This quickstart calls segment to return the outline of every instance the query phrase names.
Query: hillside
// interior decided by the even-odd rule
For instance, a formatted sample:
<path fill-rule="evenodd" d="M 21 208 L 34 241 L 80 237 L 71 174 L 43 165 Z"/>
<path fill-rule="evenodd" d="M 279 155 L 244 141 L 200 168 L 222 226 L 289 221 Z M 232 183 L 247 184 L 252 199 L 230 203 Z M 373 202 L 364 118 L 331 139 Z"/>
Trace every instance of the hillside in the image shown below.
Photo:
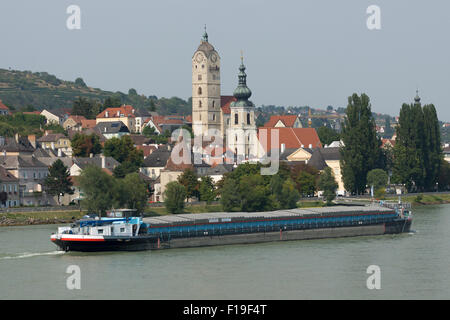
<path fill-rule="evenodd" d="M 43 72 L 37 72 L 10 70 L 0 69 L 0 99 L 9 107 L 16 110 L 24 110 L 28 108 L 33 108 L 39 110 L 45 109 L 72 108 L 73 102 L 79 96 L 102 102 L 109 97 L 115 97 L 120 99 L 121 103 L 130 104 L 137 108 L 146 108 L 157 111 L 161 114 L 179 114 L 186 115 L 191 113 L 191 105 L 190 100 L 186 101 L 176 97 L 159 99 L 155 96 L 150 96 L 138 95 L 135 89 L 130 89 L 128 93 L 106 91 L 96 88 L 88 87 L 81 78 L 76 79 L 75 82 L 60 80 L 56 76 Z"/>

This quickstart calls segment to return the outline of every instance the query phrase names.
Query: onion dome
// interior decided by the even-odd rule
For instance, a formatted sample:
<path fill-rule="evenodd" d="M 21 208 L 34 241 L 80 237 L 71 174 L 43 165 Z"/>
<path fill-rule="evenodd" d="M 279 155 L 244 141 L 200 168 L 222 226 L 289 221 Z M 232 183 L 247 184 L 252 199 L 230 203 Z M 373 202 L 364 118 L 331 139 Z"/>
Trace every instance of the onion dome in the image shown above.
<path fill-rule="evenodd" d="M 246 80 L 247 74 L 246 76 L 245 69 L 246 69 L 243 63 L 243 59 L 241 56 L 241 64 L 239 68 L 240 73 L 239 71 L 238 77 L 239 81 L 238 86 L 235 90 L 233 94 L 237 101 L 232 103 L 231 107 L 236 106 L 234 107 L 241 106 L 253 106 L 253 104 L 249 101 L 247 100 L 251 97 L 252 93 L 251 90 L 247 87 Z"/>
<path fill-rule="evenodd" d="M 414 100 L 416 104 L 420 104 L 421 99 L 418 94 L 418 90 L 416 90 L 416 98 L 415 96 Z"/>

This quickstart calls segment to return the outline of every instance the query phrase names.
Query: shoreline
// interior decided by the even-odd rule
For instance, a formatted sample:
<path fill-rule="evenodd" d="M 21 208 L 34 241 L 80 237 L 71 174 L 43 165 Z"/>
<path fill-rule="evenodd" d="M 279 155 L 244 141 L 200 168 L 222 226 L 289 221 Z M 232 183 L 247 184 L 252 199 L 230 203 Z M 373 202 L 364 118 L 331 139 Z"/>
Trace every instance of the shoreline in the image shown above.
<path fill-rule="evenodd" d="M 70 224 L 84 216 L 86 212 L 74 211 L 68 211 L 66 212 L 31 212 L 9 213 L 0 213 L 0 227 L 22 226 L 41 225 Z M 416 196 L 408 196 L 403 198 L 404 201 L 409 202 L 414 206 L 440 205 L 441 204 L 450 204 L 450 194 L 440 197 L 442 194 L 440 196 L 436 195 L 423 195 L 419 198 Z M 162 212 L 156 212 L 152 210 L 145 213 L 152 213 L 151 215 L 162 215 L 167 214 Z M 300 202 L 299 208 L 306 208 L 308 201 Z M 316 201 L 312 201 L 311 206 L 317 206 Z M 396 200 L 390 197 L 385 200 Z M 202 212 L 206 212 L 209 210 L 205 210 Z"/>

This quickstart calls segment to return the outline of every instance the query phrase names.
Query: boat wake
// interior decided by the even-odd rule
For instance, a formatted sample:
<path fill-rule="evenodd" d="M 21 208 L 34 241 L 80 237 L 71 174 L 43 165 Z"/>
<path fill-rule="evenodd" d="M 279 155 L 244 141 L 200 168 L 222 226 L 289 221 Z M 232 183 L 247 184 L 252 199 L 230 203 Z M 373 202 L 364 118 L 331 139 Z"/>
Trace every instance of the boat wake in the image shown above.
<path fill-rule="evenodd" d="M 34 253 L 20 253 L 16 255 L 15 255 L 0 257 L 0 261 L 1 260 L 22 259 L 27 258 L 39 256 L 50 256 L 63 254 L 66 252 L 62 251 L 51 251 L 53 252 Z"/>

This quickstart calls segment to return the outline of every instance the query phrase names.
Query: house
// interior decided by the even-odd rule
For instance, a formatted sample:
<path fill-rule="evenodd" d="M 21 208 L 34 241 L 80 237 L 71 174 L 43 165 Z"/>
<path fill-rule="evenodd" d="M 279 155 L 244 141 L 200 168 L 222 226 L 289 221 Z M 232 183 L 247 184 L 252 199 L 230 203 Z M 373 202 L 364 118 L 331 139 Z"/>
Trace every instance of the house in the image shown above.
<path fill-rule="evenodd" d="M 21 137 L 17 134 L 13 137 L 6 137 L 0 136 L 0 153 L 5 156 L 22 155 L 31 155 L 35 151 L 36 143 L 36 138 L 33 134 L 27 137 Z"/>
<path fill-rule="evenodd" d="M 277 128 L 302 128 L 302 125 L 300 120 L 298 116 L 296 115 L 272 115 L 269 120 L 264 126 L 264 127 Z"/>
<path fill-rule="evenodd" d="M 127 127 L 129 132 L 135 132 L 136 128 L 136 116 L 135 114 L 136 110 L 132 106 L 128 105 L 122 105 L 121 107 L 115 108 L 107 108 L 96 117 L 96 121 L 97 125 L 106 123 L 115 122 L 121 122 Z"/>
<path fill-rule="evenodd" d="M 345 189 L 341 171 L 340 162 L 341 157 L 340 148 L 314 148 L 311 158 L 306 163 L 320 171 L 323 171 L 326 167 L 330 167 L 334 175 L 335 179 L 338 184 L 337 194 L 341 195 L 345 195 Z"/>
<path fill-rule="evenodd" d="M 1 99 L 0 101 L 0 115 L 7 115 L 11 114 L 10 110 L 9 109 L 2 101 Z"/>
<path fill-rule="evenodd" d="M 172 132 L 184 126 L 192 126 L 192 116 L 183 117 L 185 116 L 163 116 L 155 115 L 150 118 L 146 119 L 143 124 L 142 131 L 146 126 L 153 128 L 157 134 L 161 134 L 167 131 Z"/>
<path fill-rule="evenodd" d="M 72 115 L 68 117 L 68 118 L 63 124 L 63 128 L 66 130 L 82 131 L 82 121 L 88 120 L 83 116 L 73 115 Z"/>
<path fill-rule="evenodd" d="M 80 176 L 81 172 L 88 166 L 96 166 L 103 169 L 108 173 L 112 173 L 116 167 L 121 164 L 118 161 L 111 157 L 106 157 L 102 155 L 98 156 L 94 156 L 87 158 L 79 157 L 73 158 L 73 163 L 70 169 L 70 176 L 75 177 Z"/>
<path fill-rule="evenodd" d="M 0 199 L 4 200 L 0 202 L 0 207 L 3 208 L 15 207 L 20 205 L 19 186 L 19 179 L 17 178 L 11 173 L 2 166 L 0 166 L 0 193 L 5 193 Z"/>
<path fill-rule="evenodd" d="M 65 136 L 64 134 L 58 133 L 54 134 L 46 133 L 47 134 L 43 136 L 37 140 L 40 145 L 43 149 L 54 149 L 59 150 L 60 148 L 62 152 L 67 155 L 72 155 L 71 141 L 70 141 L 69 137 Z"/>
<path fill-rule="evenodd" d="M 144 159 L 143 164 L 140 171 L 147 176 L 153 179 L 157 179 L 159 177 L 161 172 L 166 166 L 171 154 L 170 147 L 164 147 L 164 146 L 155 150 L 149 155 Z"/>
<path fill-rule="evenodd" d="M 47 125 L 48 124 L 56 124 L 62 126 L 63 126 L 64 122 L 69 118 L 70 114 L 70 110 L 61 108 L 62 109 L 56 109 L 50 110 L 44 109 L 40 114 L 46 118 Z"/>
<path fill-rule="evenodd" d="M 395 146 L 396 140 L 394 139 L 381 139 L 382 143 L 381 148 L 387 149 L 388 148 L 394 148 Z"/>
<path fill-rule="evenodd" d="M 260 146 L 257 154 L 261 157 L 270 150 L 277 149 L 283 150 L 290 149 L 308 148 L 310 149 L 323 147 L 316 131 L 314 128 L 298 128 L 282 127 L 276 128 L 260 127 L 258 130 L 258 138 Z"/>
<path fill-rule="evenodd" d="M 33 153 L 32 155 L 39 161 L 45 164 L 49 167 L 53 165 L 53 163 L 57 160 L 61 160 L 64 164 L 66 167 L 70 168 L 72 164 L 72 157 L 67 156 L 62 150 L 63 149 L 49 149 L 37 148 Z"/>
<path fill-rule="evenodd" d="M 142 133 L 142 129 L 145 122 L 145 121 L 151 117 L 151 115 L 147 110 L 143 109 L 137 109 L 134 114 L 135 116 L 135 125 L 134 132 L 138 133 Z"/>
<path fill-rule="evenodd" d="M 450 163 L 450 147 L 446 146 L 448 147 L 443 148 L 444 160 Z"/>
<path fill-rule="evenodd" d="M 96 120 L 84 119 L 86 120 L 81 120 L 81 126 L 82 130 L 92 129 L 95 128 L 96 124 L 97 124 Z"/>
<path fill-rule="evenodd" d="M 107 139 L 116 138 L 120 138 L 124 135 L 129 135 L 130 131 L 128 127 L 121 121 L 114 121 L 110 122 L 98 122 L 94 130 L 101 134 Z"/>
<path fill-rule="evenodd" d="M 31 155 L 27 156 L 21 155 L 19 156 L 0 156 L 0 165 L 2 166 L 10 173 L 19 180 L 19 195 L 22 205 L 45 205 L 51 203 L 51 199 L 48 199 L 43 189 L 43 183 L 48 174 L 48 166 L 40 161 L 35 157 Z"/>

